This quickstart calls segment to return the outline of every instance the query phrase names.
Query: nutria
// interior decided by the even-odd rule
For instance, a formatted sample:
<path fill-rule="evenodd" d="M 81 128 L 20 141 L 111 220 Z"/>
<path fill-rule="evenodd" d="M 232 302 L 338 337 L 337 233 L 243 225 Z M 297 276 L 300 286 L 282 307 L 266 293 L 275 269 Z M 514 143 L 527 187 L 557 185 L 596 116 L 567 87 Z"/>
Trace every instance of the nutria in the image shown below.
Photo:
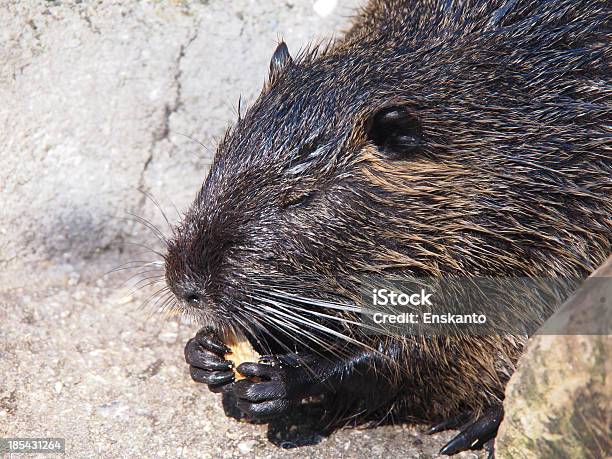
<path fill-rule="evenodd" d="M 367 333 L 357 324 L 364 282 L 389 275 L 408 278 L 426 276 L 586 277 L 610 254 L 612 237 L 612 168 L 610 142 L 610 8 L 609 1 L 532 1 L 372 0 L 343 37 L 327 47 L 315 47 L 292 57 L 285 43 L 280 43 L 272 57 L 269 77 L 259 98 L 222 139 L 206 181 L 169 242 L 165 259 L 167 284 L 176 297 L 176 306 L 199 320 L 203 328 L 185 347 L 192 378 L 236 397 L 238 407 L 252 419 L 271 419 L 281 415 L 309 396 L 325 399 L 329 418 L 342 422 L 350 418 L 409 418 L 438 423 L 433 432 L 465 422 L 462 432 L 443 448 L 443 454 L 481 446 L 495 435 L 502 413 L 503 390 L 525 343 L 525 336 L 399 336 Z M 265 361 L 241 364 L 237 370 L 248 378 L 236 382 L 223 340 L 234 331 L 243 332 Z"/>

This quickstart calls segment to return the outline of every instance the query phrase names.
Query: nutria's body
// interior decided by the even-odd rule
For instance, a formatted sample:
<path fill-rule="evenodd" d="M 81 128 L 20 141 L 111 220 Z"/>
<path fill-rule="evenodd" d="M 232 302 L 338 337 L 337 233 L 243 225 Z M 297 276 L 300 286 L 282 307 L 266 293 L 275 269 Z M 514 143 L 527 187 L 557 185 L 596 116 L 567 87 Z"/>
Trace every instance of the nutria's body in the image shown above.
<path fill-rule="evenodd" d="M 362 304 L 363 283 L 373 277 L 464 276 L 587 277 L 611 251 L 612 222 L 610 131 L 610 7 L 608 1 L 464 1 L 374 1 L 363 11 L 345 37 L 324 51 L 304 53 L 293 60 L 283 43 L 272 58 L 270 79 L 257 101 L 222 140 L 214 164 L 199 195 L 170 242 L 166 262 L 168 284 L 183 306 L 200 317 L 206 328 L 186 347 L 194 378 L 235 394 L 243 411 L 256 418 L 280 415 L 304 396 L 324 394 L 339 419 L 353 414 L 407 416 L 435 422 L 469 412 L 475 418 L 501 405 L 505 385 L 523 348 L 524 337 L 438 337 L 366 336 L 360 327 L 340 320 L 353 319 L 353 312 L 324 306 Z M 262 379 L 234 382 L 218 339 L 232 327 L 246 332 L 260 353 L 277 355 L 284 365 L 243 365 L 242 372 Z M 445 450 L 451 452 L 470 445 L 474 438 Z M 491 428 L 480 439 L 490 438 Z"/>

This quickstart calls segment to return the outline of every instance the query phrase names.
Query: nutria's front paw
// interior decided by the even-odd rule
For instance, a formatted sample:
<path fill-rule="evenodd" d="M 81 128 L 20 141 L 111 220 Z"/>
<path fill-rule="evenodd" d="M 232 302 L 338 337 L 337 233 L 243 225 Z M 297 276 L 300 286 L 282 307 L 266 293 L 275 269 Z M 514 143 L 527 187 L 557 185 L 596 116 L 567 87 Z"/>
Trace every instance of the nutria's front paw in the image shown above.
<path fill-rule="evenodd" d="M 211 329 L 204 328 L 197 333 L 195 337 L 189 340 L 185 348 L 185 358 L 190 367 L 191 376 L 196 382 L 200 382 L 208 385 L 209 389 L 214 392 L 220 392 L 229 388 L 234 379 L 234 374 L 231 368 L 231 362 L 226 360 L 223 356 L 229 352 L 229 350 Z"/>
<path fill-rule="evenodd" d="M 262 357 L 259 363 L 244 363 L 238 366 L 237 371 L 247 378 L 236 382 L 232 386 L 233 392 L 237 399 L 237 407 L 253 420 L 269 420 L 287 413 L 291 408 L 296 406 L 304 396 L 301 392 L 302 382 L 295 367 L 290 366 L 275 358 L 267 357 Z"/>

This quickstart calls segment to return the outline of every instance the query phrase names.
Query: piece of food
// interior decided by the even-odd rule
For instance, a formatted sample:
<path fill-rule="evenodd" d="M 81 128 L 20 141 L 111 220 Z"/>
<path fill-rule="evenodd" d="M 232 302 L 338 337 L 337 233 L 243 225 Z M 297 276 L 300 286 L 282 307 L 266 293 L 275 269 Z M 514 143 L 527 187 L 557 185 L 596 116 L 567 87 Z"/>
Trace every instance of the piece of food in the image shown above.
<path fill-rule="evenodd" d="M 243 362 L 258 362 L 260 356 L 251 345 L 247 338 L 239 332 L 227 334 L 225 341 L 227 346 L 231 349 L 230 353 L 226 354 L 226 358 L 234 363 L 233 371 L 235 375 L 235 379 L 240 380 L 246 378 L 235 369 Z"/>

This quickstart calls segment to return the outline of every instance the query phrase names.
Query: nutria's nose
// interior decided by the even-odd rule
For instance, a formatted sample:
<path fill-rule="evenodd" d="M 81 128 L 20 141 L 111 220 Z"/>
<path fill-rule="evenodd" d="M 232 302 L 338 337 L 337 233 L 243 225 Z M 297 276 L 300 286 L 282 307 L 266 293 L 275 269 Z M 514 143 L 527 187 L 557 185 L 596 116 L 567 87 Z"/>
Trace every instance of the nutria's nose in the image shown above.
<path fill-rule="evenodd" d="M 203 295 L 197 292 L 193 291 L 186 291 L 183 295 L 183 300 L 187 303 L 194 306 L 199 305 L 203 303 L 204 299 Z"/>

